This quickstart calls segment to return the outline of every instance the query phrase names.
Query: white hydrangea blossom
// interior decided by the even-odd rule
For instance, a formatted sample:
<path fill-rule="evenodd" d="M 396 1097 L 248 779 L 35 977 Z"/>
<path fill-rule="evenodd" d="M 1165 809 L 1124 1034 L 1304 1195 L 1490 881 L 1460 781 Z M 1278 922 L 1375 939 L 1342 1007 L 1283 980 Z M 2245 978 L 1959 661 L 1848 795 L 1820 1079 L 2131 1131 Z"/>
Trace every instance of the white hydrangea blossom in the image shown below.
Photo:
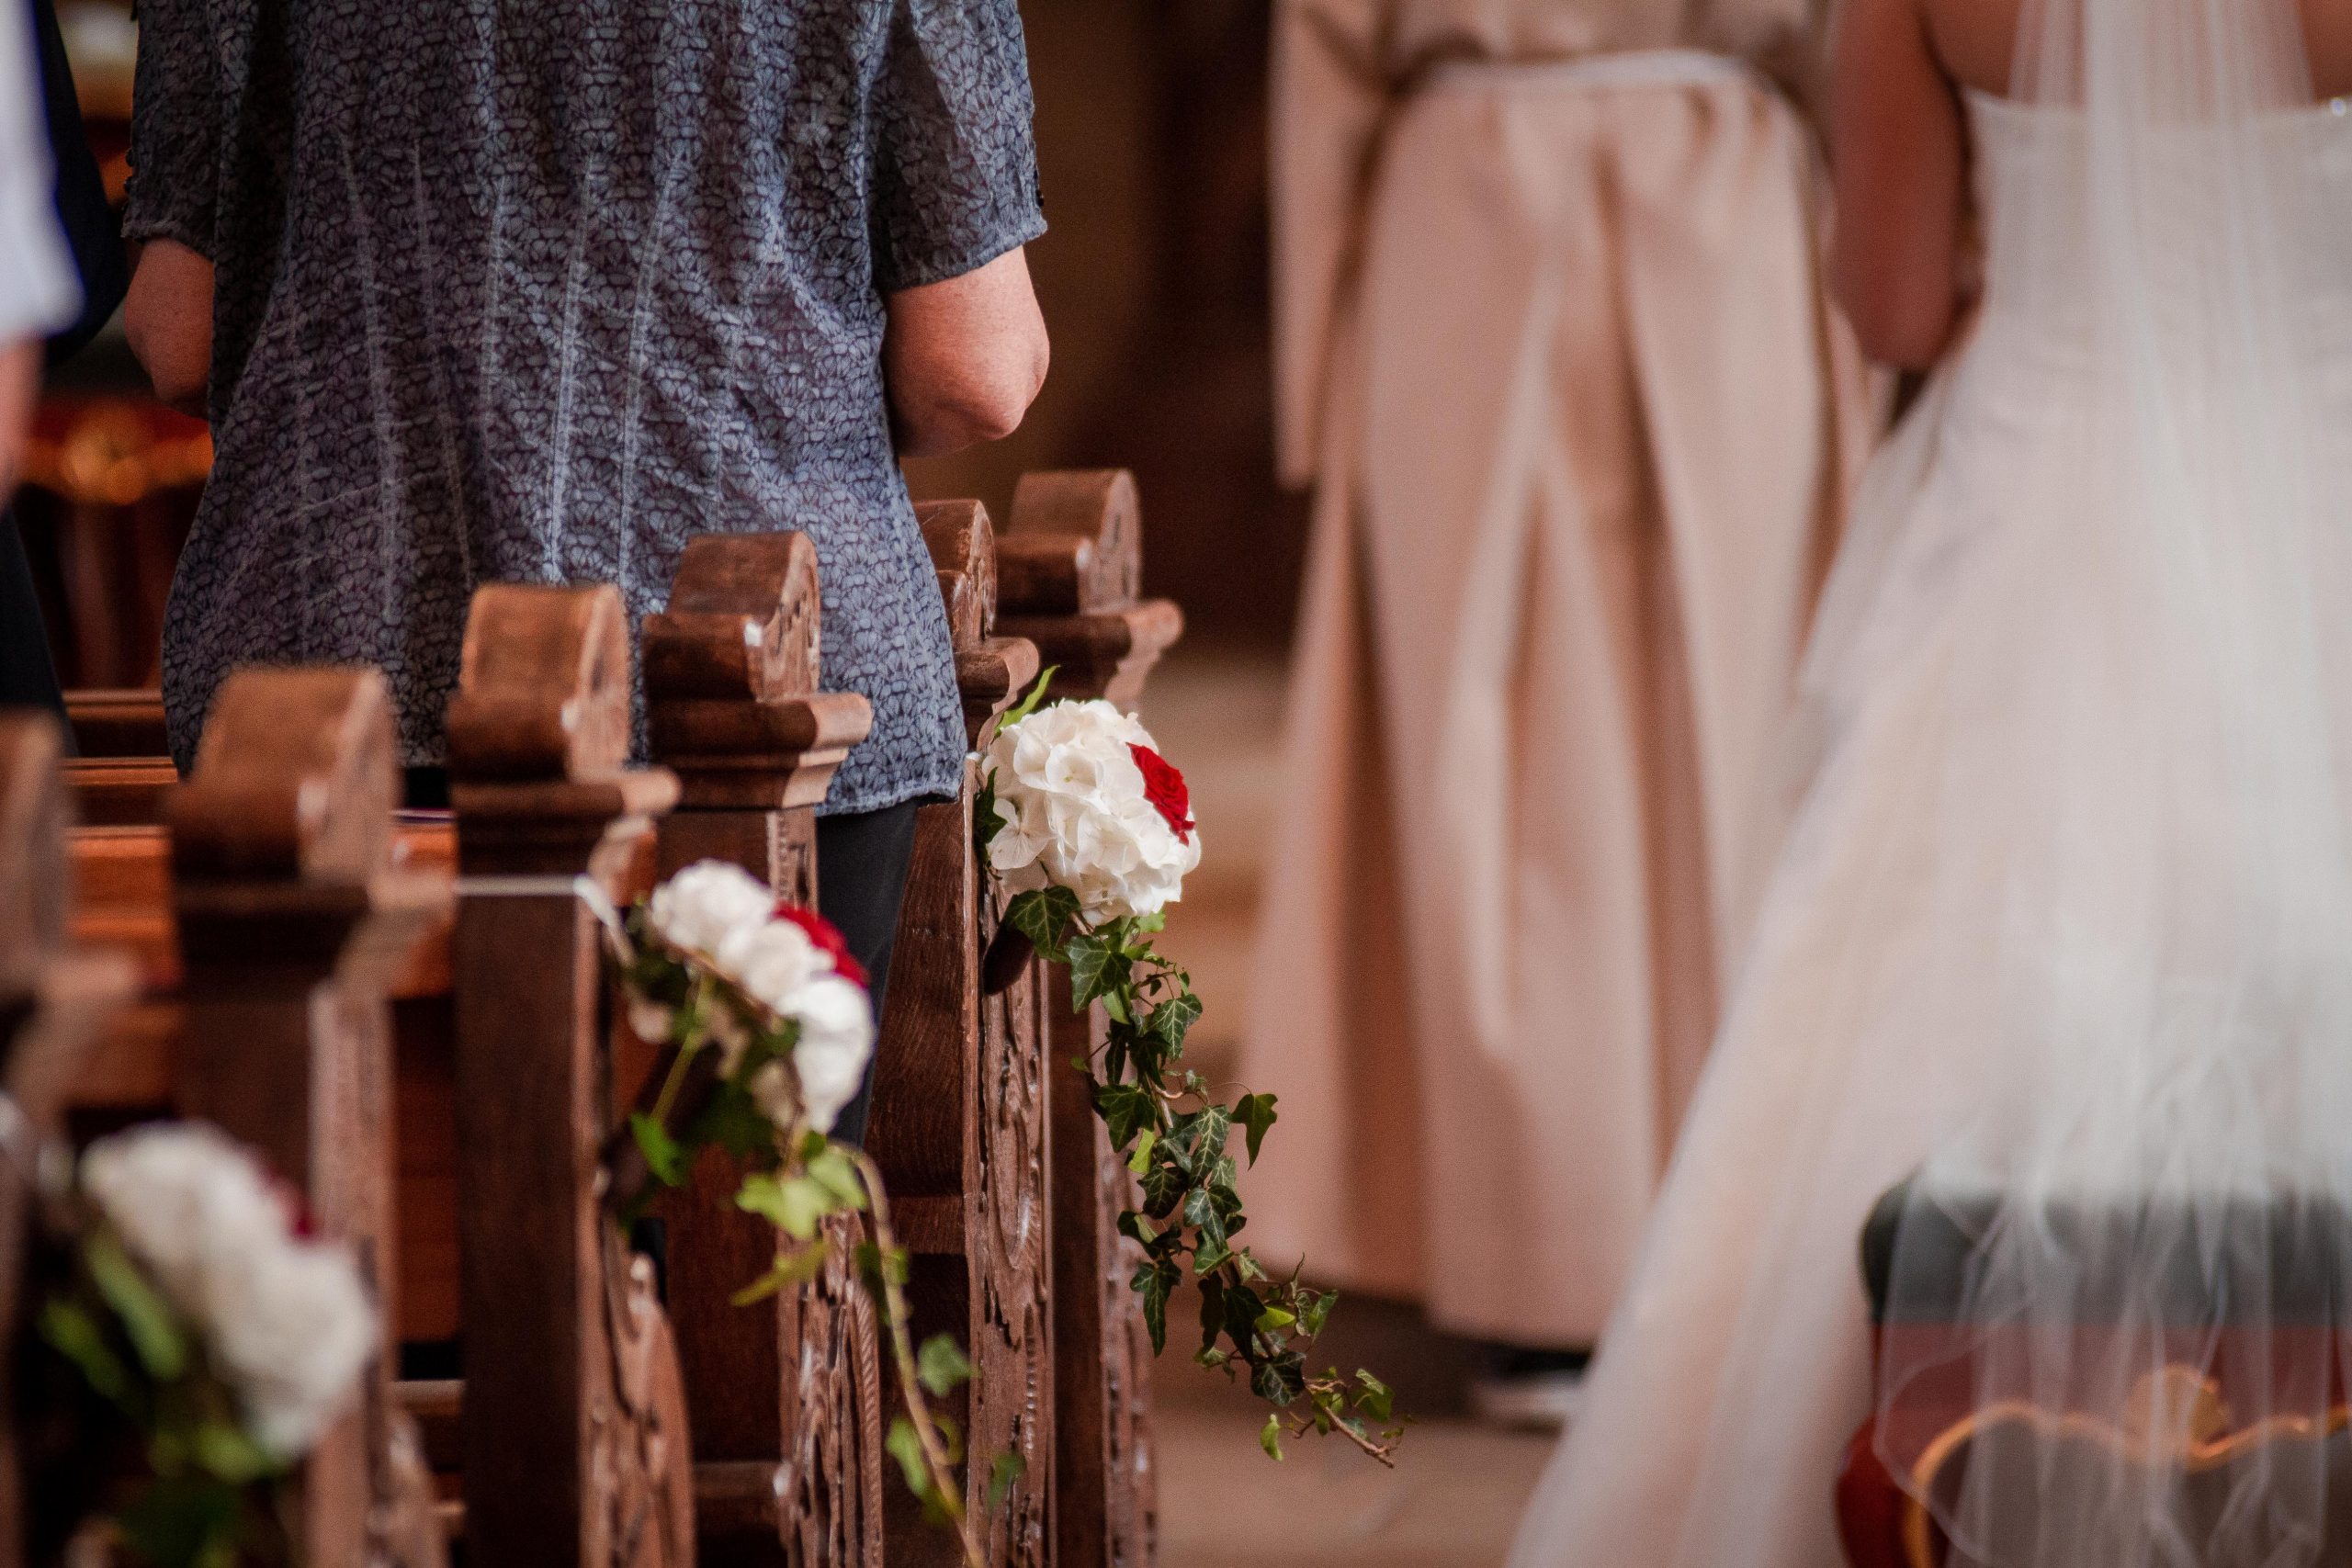
<path fill-rule="evenodd" d="M 740 978 L 737 968 L 744 947 L 772 920 L 776 900 L 769 886 L 739 865 L 707 859 L 682 869 L 657 889 L 647 905 L 647 917 L 653 930 L 670 946 L 707 958 L 731 978 Z"/>
<path fill-rule="evenodd" d="M 1200 863 L 1201 844 L 1197 830 L 1181 836 L 1149 798 L 1133 746 L 1158 751 L 1150 734 L 1139 722 L 1106 700 L 1051 703 L 1000 732 L 987 752 L 1000 826 L 988 843 L 992 871 L 1016 894 L 1057 884 L 1078 896 L 1087 923 L 1156 912 L 1180 898 L 1183 878 Z"/>
<path fill-rule="evenodd" d="M 81 1189 L 167 1298 L 203 1338 L 213 1368 L 236 1393 L 255 1442 L 289 1461 L 305 1453 L 344 1407 L 378 1342 L 378 1316 L 347 1248 L 296 1235 L 281 1194 L 251 1155 L 218 1129 L 202 1123 L 164 1123 L 136 1128 L 93 1144 L 81 1161 Z"/>
<path fill-rule="evenodd" d="M 870 998 L 865 989 L 840 975 L 829 973 L 814 979 L 797 993 L 792 1015 L 799 1023 L 799 1035 L 793 1060 L 810 1123 L 820 1132 L 830 1133 L 839 1114 L 858 1091 L 876 1033 Z"/>
<path fill-rule="evenodd" d="M 792 1066 L 799 1083 L 797 1096 L 777 1067 L 763 1068 L 747 1086 L 765 1115 L 786 1128 L 802 1108 L 815 1129 L 829 1133 L 841 1110 L 856 1092 L 874 1045 L 876 1028 L 865 987 L 838 972 L 834 957 L 794 920 L 780 915 L 774 892 L 747 871 L 729 863 L 707 861 L 684 868 L 654 892 L 646 908 L 649 925 L 666 943 L 700 958 L 758 1003 L 799 1027 Z M 719 1048 L 722 1070 L 732 1075 L 750 1039 L 741 1023 L 722 1008 L 709 1021 L 710 1037 Z M 644 1022 L 669 1025 L 666 1010 L 639 1003 Z"/>

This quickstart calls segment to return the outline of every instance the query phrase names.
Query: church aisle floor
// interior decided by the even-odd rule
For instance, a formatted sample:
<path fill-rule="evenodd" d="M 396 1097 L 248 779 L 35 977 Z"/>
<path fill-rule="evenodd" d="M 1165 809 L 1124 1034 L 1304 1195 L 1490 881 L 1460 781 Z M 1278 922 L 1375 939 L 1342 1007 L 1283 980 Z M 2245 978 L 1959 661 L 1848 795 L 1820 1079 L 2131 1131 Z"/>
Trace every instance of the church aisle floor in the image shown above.
<path fill-rule="evenodd" d="M 1475 1348 L 1429 1328 L 1410 1309 L 1353 1299 L 1342 1310 L 1324 1348 L 1329 1359 L 1390 1372 L 1404 1406 L 1419 1415 L 1396 1472 L 1384 1472 L 1340 1442 L 1292 1441 L 1285 1462 L 1271 1463 L 1257 1447 L 1255 1402 L 1189 1364 L 1185 1348 L 1172 1342 L 1157 1368 L 1162 1568 L 1485 1568 L 1503 1562 L 1518 1517 L 1555 1445 L 1548 1436 L 1497 1430 L 1463 1419 L 1465 1387 L 1477 1364 Z M 1185 771 L 1204 837 L 1204 860 L 1170 918 L 1166 947 L 1190 967 L 1207 1008 L 1189 1054 L 1213 1080 L 1227 1068 L 1238 1042 L 1263 852 L 1278 788 L 1283 669 L 1274 655 L 1184 643 L 1153 676 L 1143 715 L 1168 755 Z M 1171 1303 L 1170 1324 L 1193 1322 L 1192 1305 Z"/>

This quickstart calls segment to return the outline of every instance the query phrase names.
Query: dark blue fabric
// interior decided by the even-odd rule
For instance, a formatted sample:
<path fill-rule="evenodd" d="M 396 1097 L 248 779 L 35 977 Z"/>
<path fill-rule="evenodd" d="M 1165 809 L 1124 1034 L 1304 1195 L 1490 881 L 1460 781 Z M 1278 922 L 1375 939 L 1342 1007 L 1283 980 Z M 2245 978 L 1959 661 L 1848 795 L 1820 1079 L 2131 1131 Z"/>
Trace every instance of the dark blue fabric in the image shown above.
<path fill-rule="evenodd" d="M 60 28 L 50 0 L 32 0 L 50 140 L 56 167 L 58 209 L 82 285 L 85 304 L 78 321 L 48 341 L 47 362 L 59 365 L 88 344 L 120 305 L 127 287 L 127 270 L 118 220 L 106 199 L 102 179 L 87 141 Z M 63 717 L 64 706 L 30 570 L 13 510 L 0 512 L 0 706 L 43 706 Z"/>
<path fill-rule="evenodd" d="M 187 756 L 219 680 L 241 661 L 352 660 L 381 667 L 398 697 L 404 762 L 436 762 L 471 588 L 486 580 L 619 582 L 634 617 L 662 607 L 683 544 L 695 532 L 805 528 L 822 563 L 826 680 L 874 701 L 875 730 L 838 774 L 828 811 L 862 811 L 956 790 L 964 742 L 946 625 L 891 445 L 879 358 L 886 290 L 966 273 L 1041 232 L 1022 32 L 1013 0 L 143 0 L 129 232 L 181 239 L 215 260 L 214 473 L 182 561 L 166 622 L 165 691 L 176 750 Z"/>
<path fill-rule="evenodd" d="M 90 150 L 61 29 L 51 0 L 32 0 L 50 141 L 55 161 L 57 208 L 83 288 L 84 307 L 76 321 L 48 342 L 48 362 L 53 366 L 74 356 L 94 338 L 121 304 L 128 288 L 128 269 L 119 218 L 107 199 L 101 174 Z"/>

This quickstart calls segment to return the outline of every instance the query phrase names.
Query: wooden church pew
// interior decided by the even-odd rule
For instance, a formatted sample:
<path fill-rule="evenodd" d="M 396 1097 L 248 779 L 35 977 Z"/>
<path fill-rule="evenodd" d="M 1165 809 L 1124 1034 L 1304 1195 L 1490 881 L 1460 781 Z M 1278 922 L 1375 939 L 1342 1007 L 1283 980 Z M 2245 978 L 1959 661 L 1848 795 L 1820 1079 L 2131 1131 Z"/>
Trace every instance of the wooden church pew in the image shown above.
<path fill-rule="evenodd" d="M 714 1150 L 698 1164 L 685 1194 L 662 1207 L 668 1229 L 668 1293 L 693 1414 L 702 1559 L 708 1564 L 820 1564 L 874 1568 L 881 1562 L 885 1456 L 879 1323 L 853 1257 L 865 1232 L 853 1218 L 834 1222 L 832 1258 L 818 1279 L 750 1309 L 732 1304 L 731 1294 L 774 1264 L 779 1238 L 769 1222 L 734 1208 L 735 1168 Z M 820 693 L 820 601 L 815 548 L 804 534 L 697 537 L 683 557 L 666 612 L 645 621 L 642 657 L 650 752 L 679 777 L 682 798 L 657 835 L 661 875 L 707 858 L 742 864 L 792 903 L 815 906 L 818 876 L 814 814 L 841 760 L 870 729 L 871 707 L 862 695 Z"/>
<path fill-rule="evenodd" d="M 1054 1371 L 1050 1336 L 1050 1243 L 1046 1186 L 1045 1032 L 1034 971 L 998 997 L 982 997 L 980 956 L 992 931 L 992 904 L 972 847 L 976 767 L 968 764 L 958 799 L 922 807 L 896 945 L 868 1144 L 889 1184 L 899 1233 L 912 1255 L 910 1289 L 917 1337 L 950 1332 L 968 1348 L 974 1377 L 943 1405 L 967 1435 L 967 1507 L 981 1521 L 990 1565 L 1052 1562 Z M 954 501 L 919 509 L 947 608 L 971 745 L 983 745 L 998 716 L 1033 681 L 1039 666 L 1034 644 L 995 634 L 996 542 L 986 513 L 977 502 Z M 892 1566 L 956 1562 L 955 1540 L 922 1523 L 902 1489 L 890 1489 L 886 1549 Z M 1000 1459 L 1011 1454 L 1021 1468 L 993 1508 L 989 1502 Z"/>
<path fill-rule="evenodd" d="M 78 819 L 85 824 L 138 823 L 160 820 L 164 795 L 177 782 L 176 771 L 169 761 L 162 700 L 158 691 L 138 689 L 86 689 L 65 694 L 75 753 L 63 762 L 66 779 L 76 798 Z"/>
<path fill-rule="evenodd" d="M 1056 1418 L 1055 1534 L 1059 1568 L 1141 1568 L 1156 1560 L 1156 1497 L 1150 1418 L 1151 1348 L 1139 1301 L 1129 1285 L 1141 1248 L 1117 1233 L 1117 1214 L 1132 1202 L 1133 1178 L 1113 1150 L 1073 1060 L 1100 1049 L 1107 1021 L 1099 1003 L 1081 1015 L 1072 1009 L 1067 971 L 1051 966 L 1046 974 L 1046 1064 L 1050 1142 Z M 1155 662 L 1182 634 L 1182 610 L 1168 599 L 1140 599 L 1141 527 L 1136 481 L 1125 469 L 1027 474 L 1017 490 L 1007 528 L 999 541 L 1000 632 L 1031 640 L 1055 674 L 1050 696 L 1106 699 L 1133 711 Z"/>
<path fill-rule="evenodd" d="M 478 590 L 469 620 L 458 693 L 448 710 L 447 745 L 459 870 L 452 960 L 464 1351 L 463 1472 L 468 1561 L 524 1568 L 682 1568 L 695 1561 L 693 1483 L 683 1381 L 650 1260 L 630 1252 L 607 1212 L 604 1150 L 614 1114 L 613 1049 L 598 905 L 624 900 L 632 860 L 679 794 L 673 774 L 628 768 L 632 694 L 625 613 L 617 590 L 496 584 Z"/>
<path fill-rule="evenodd" d="M 34 1140 L 62 1136 L 64 1101 L 95 1040 L 130 996 L 135 979 L 126 960 L 77 948 L 67 931 L 66 831 L 70 815 L 62 766 L 62 735 L 52 722 L 40 715 L 0 713 L 0 1568 L 28 1568 L 39 1522 L 33 1504 L 44 1490 L 23 1473 L 15 1384 L 19 1336 L 30 1331 L 23 1296 L 35 1172 Z"/>
<path fill-rule="evenodd" d="M 244 670 L 230 677 L 218 696 L 189 780 L 168 799 L 173 900 L 180 961 L 179 1034 L 169 1052 L 168 1092 L 175 1113 L 211 1122 L 253 1148 L 301 1193 L 322 1233 L 347 1241 L 389 1316 L 393 1313 L 392 1045 L 386 991 L 419 935 L 448 915 L 447 882 L 393 864 L 391 816 L 399 784 L 389 698 L 377 673 L 346 670 Z M 366 1373 L 360 1405 L 326 1434 L 303 1467 L 296 1554 L 302 1563 L 378 1562 L 435 1568 L 447 1561 L 430 1480 L 413 1423 L 391 1402 L 390 1350 Z"/>
<path fill-rule="evenodd" d="M 733 1307 L 727 1298 L 774 1257 L 773 1228 L 731 1209 L 715 1160 L 691 1200 L 665 1204 L 672 1311 L 679 1316 L 696 1430 L 698 1502 L 711 1562 L 776 1562 L 788 1542 L 798 1562 L 878 1561 L 882 1450 L 878 1345 L 873 1315 L 849 1258 L 770 1312 Z M 661 872 L 711 855 L 737 860 L 801 903 L 813 900 L 813 810 L 841 758 L 870 723 L 864 698 L 816 692 L 818 587 L 813 548 L 799 536 L 699 538 L 687 550 L 669 615 L 648 621 L 646 665 L 653 748 L 684 782 L 683 807 L 659 825 Z M 456 1339 L 455 1053 L 451 1029 L 449 933 L 446 926 L 418 941 L 401 964 L 392 988 L 400 1016 L 404 1207 L 401 1315 L 405 1338 L 432 1342 Z M 160 836 L 151 828 L 87 830 L 77 847 L 102 893 L 85 925 L 141 950 L 157 990 L 170 991 L 180 975 Z M 166 999 L 141 1009 L 147 1049 L 119 1055 L 92 1097 L 119 1102 L 159 1096 L 177 1014 Z M 403 1401 L 428 1419 L 438 1458 L 452 1470 L 459 1463 L 461 1384 L 447 1377 L 402 1386 Z M 447 820 L 407 814 L 394 847 L 402 864 L 449 875 L 457 840 Z M 650 861 L 627 892 L 638 892 L 655 868 Z"/>
<path fill-rule="evenodd" d="M 649 1269 L 609 1241 L 594 1155 L 610 1115 L 611 1067 L 602 964 L 580 877 L 595 875 L 615 897 L 673 781 L 621 770 L 628 737 L 627 650 L 616 594 L 593 589 L 488 593 L 469 630 L 464 687 L 453 710 L 453 771 L 465 782 L 455 822 L 407 819 L 386 857 L 444 904 L 458 890 L 455 919 L 419 911 L 405 942 L 379 939 L 376 957 L 400 1001 L 403 1078 L 444 1081 L 431 1096 L 401 1095 L 409 1132 L 399 1159 L 402 1209 L 465 1253 L 466 1267 L 427 1271 L 428 1298 L 465 1280 L 473 1378 L 460 1409 L 448 1384 L 402 1388 L 402 1404 L 445 1418 L 469 1506 L 447 1506 L 480 1562 L 682 1563 L 692 1555 L 692 1478 L 675 1359 Z M 85 829 L 74 845 L 93 890 L 82 928 L 130 942 L 141 956 L 149 996 L 79 1093 L 87 1109 L 111 1111 L 220 1091 L 218 1072 L 182 1066 L 203 1058 L 208 964 L 256 951 L 192 907 L 183 841 L 203 817 L 203 763 L 172 803 L 173 828 Z M 387 729 L 376 802 L 388 816 L 394 785 Z M 417 1307 L 388 1284 L 395 1322 L 418 1327 Z M 449 1303 L 424 1303 L 427 1331 L 457 1322 Z M 205 758 L 252 758 L 264 743 L 213 748 Z M 393 1156 L 381 1148 L 368 1164 L 383 1190 Z M 434 1147 L 434 1110 L 455 1136 Z M 320 793 L 279 790 L 315 812 Z M 262 705 L 281 725 L 285 704 Z"/>
<path fill-rule="evenodd" d="M 152 1008 L 133 1010 L 88 1056 L 107 1068 L 53 1083 L 40 1116 L 55 1131 L 99 1081 L 112 1111 L 200 1116 L 253 1145 L 301 1193 L 324 1232 L 348 1239 L 379 1292 L 392 1220 L 385 1175 L 390 1134 L 384 975 L 447 897 L 432 882 L 390 872 L 387 853 L 393 775 L 390 720 L 380 681 L 356 671 L 243 671 L 225 686 L 193 781 L 173 798 L 175 875 L 165 879 L 186 942 L 171 943 L 176 1027 L 159 1027 Z M 446 1562 L 429 1484 L 413 1436 L 389 1401 L 382 1361 L 368 1374 L 357 1407 L 323 1438 L 298 1477 L 298 1552 L 302 1562 L 370 1561 L 428 1568 Z M 54 886 L 66 887 L 67 840 L 58 833 Z"/>

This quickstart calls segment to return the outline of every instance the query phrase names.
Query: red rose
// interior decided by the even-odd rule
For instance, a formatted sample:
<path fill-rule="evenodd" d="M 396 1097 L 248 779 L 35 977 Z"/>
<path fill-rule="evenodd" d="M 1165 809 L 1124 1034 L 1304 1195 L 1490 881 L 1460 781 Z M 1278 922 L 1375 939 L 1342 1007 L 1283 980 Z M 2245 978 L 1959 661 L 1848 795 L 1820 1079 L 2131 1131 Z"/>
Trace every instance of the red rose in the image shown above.
<path fill-rule="evenodd" d="M 1181 772 L 1152 749 L 1131 742 L 1129 749 L 1143 775 L 1147 797 L 1182 842 L 1190 842 L 1196 825 L 1190 812 L 1188 790 Z"/>
<path fill-rule="evenodd" d="M 867 976 L 862 965 L 850 953 L 842 935 L 835 926 L 813 910 L 779 902 L 775 910 L 775 917 L 798 926 L 818 948 L 831 955 L 836 971 L 861 987 L 867 986 Z"/>

